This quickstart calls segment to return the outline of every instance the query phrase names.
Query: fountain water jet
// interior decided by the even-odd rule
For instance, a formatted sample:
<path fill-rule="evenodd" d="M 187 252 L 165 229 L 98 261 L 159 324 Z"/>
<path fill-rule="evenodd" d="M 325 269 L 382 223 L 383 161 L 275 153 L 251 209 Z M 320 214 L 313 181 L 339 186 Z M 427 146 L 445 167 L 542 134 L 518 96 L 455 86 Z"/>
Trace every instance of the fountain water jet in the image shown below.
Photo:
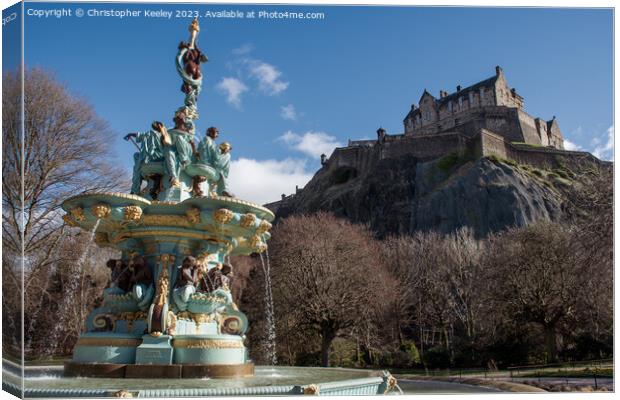
<path fill-rule="evenodd" d="M 67 287 L 63 289 L 67 293 L 72 293 L 76 295 L 63 297 L 62 301 L 58 308 L 59 316 L 59 323 L 54 328 L 50 336 L 50 341 L 51 345 L 47 351 L 47 355 L 50 356 L 54 354 L 58 347 L 58 337 L 62 328 L 66 323 L 67 317 L 68 315 L 63 311 L 74 309 L 76 296 L 79 286 L 79 281 L 78 277 L 80 273 L 80 268 L 84 263 L 89 252 L 91 244 L 94 240 L 95 234 L 102 219 L 97 219 L 89 233 L 88 239 L 85 245 L 85 247 L 77 262 L 70 270 L 68 274 L 70 278 Z"/>
<path fill-rule="evenodd" d="M 267 321 L 267 344 L 268 358 L 272 366 L 277 364 L 276 337 L 275 312 L 272 293 L 272 289 L 270 273 L 270 266 L 268 253 L 267 249 L 264 256 L 261 252 L 260 256 L 261 264 L 264 276 L 265 294 L 264 298 L 266 319 Z"/>

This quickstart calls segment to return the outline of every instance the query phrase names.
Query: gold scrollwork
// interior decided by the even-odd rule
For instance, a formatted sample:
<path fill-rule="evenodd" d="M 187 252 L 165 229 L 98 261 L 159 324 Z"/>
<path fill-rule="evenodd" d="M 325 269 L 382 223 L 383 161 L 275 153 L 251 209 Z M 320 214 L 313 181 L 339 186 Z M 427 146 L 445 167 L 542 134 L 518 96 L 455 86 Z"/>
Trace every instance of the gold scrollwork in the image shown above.
<path fill-rule="evenodd" d="M 243 343 L 239 340 L 232 340 L 210 339 L 174 339 L 173 344 L 173 348 L 204 349 L 209 349 L 232 348 L 243 348 Z"/>
<path fill-rule="evenodd" d="M 137 222 L 141 219 L 143 212 L 141 207 L 136 205 L 129 205 L 131 206 L 126 206 L 124 209 L 124 219 L 127 220 Z"/>
<path fill-rule="evenodd" d="M 250 213 L 246 213 L 241 216 L 240 221 L 240 226 L 244 228 L 249 228 L 255 223 L 256 219 L 257 219 L 255 214 Z"/>
<path fill-rule="evenodd" d="M 219 223 L 221 224 L 225 224 L 229 223 L 232 219 L 234 215 L 234 214 L 231 210 L 224 208 L 217 210 L 213 212 L 213 219 Z"/>
<path fill-rule="evenodd" d="M 194 207 L 190 207 L 192 208 L 187 209 L 185 214 L 188 221 L 192 224 L 197 224 L 201 222 L 200 209 Z"/>
<path fill-rule="evenodd" d="M 99 219 L 107 218 L 110 214 L 111 210 L 110 206 L 104 203 L 100 203 L 91 207 L 91 211 L 94 216 Z"/>
<path fill-rule="evenodd" d="M 72 209 L 71 208 L 70 213 L 71 215 L 75 221 L 80 222 L 85 220 L 84 210 L 80 207 L 77 207 Z"/>
<path fill-rule="evenodd" d="M 118 320 L 123 320 L 127 322 L 127 327 L 128 331 L 131 331 L 133 327 L 133 323 L 137 320 L 143 320 L 147 318 L 147 316 L 146 312 L 142 311 L 138 311 L 134 312 L 124 312 L 119 315 Z"/>

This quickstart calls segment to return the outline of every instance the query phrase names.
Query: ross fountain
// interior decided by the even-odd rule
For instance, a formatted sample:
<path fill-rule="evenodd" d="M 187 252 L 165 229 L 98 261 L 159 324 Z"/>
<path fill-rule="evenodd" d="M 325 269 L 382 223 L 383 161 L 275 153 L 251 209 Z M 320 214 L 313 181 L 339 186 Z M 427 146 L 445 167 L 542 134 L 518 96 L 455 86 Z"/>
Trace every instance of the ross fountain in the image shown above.
<path fill-rule="evenodd" d="M 183 81 L 184 104 L 174 113 L 174 127 L 168 128 L 156 120 L 147 132 L 129 134 L 124 138 L 137 146 L 131 193 L 87 193 L 68 198 L 62 205 L 65 224 L 89 231 L 97 245 L 119 250 L 121 259 L 108 261 L 112 283 L 103 291 L 103 303 L 85 318 L 86 331 L 81 334 L 74 348 L 72 360 L 65 363 L 62 374 L 52 368 L 39 379 L 25 379 L 25 395 L 35 397 L 107 396 L 174 397 L 184 396 L 274 394 L 381 394 L 395 387 L 395 379 L 385 372 L 322 368 L 254 367 L 244 343 L 249 320 L 233 301 L 228 285 L 231 266 L 228 262 L 230 256 L 265 252 L 274 215 L 266 208 L 234 197 L 228 190 L 227 180 L 231 147 L 226 142 L 216 146 L 217 128 L 208 128 L 206 137 L 195 146 L 195 122 L 198 118 L 197 102 L 202 83 L 201 63 L 208 61 L 197 45 L 199 24 L 195 19 L 189 27 L 190 40 L 179 45 L 175 61 L 177 71 Z M 271 363 L 275 365 L 275 331 L 268 259 L 265 268 L 266 302 Z M 12 389 L 10 379 L 5 379 L 5 388 Z"/>

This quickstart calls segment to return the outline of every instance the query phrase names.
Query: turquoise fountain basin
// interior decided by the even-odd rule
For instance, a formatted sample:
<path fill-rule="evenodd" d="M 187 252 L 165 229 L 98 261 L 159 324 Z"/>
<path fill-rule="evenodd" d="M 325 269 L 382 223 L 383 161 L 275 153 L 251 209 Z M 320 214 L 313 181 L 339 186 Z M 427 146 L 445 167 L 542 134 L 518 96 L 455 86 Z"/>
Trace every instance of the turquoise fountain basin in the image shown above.
<path fill-rule="evenodd" d="M 26 373 L 25 382 L 25 397 L 114 397 L 117 392 L 124 390 L 136 397 L 149 397 L 153 398 L 170 397 L 236 396 L 249 395 L 301 395 L 306 391 L 318 388 L 317 395 L 370 395 L 383 394 L 387 387 L 385 372 L 381 371 L 329 368 L 287 367 L 274 367 L 262 366 L 256 368 L 254 377 L 227 379 L 154 379 L 72 378 L 63 377 L 61 367 L 39 367 Z M 3 364 L 3 389 L 13 393 L 18 393 L 21 380 L 18 366 L 5 360 Z"/>

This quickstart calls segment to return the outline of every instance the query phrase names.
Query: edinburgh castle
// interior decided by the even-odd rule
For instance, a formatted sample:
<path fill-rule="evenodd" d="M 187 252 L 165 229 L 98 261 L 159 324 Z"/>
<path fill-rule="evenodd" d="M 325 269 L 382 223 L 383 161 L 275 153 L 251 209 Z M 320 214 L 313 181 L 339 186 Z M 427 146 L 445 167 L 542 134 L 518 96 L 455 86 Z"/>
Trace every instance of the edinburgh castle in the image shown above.
<path fill-rule="evenodd" d="M 403 119 L 404 134 L 389 134 L 382 128 L 378 129 L 376 139 L 366 140 L 349 140 L 347 146 L 335 148 L 331 155 L 321 157 L 322 166 L 304 188 L 298 188 L 293 195 L 282 195 L 282 199 L 266 205 L 280 216 L 298 212 L 329 210 L 357 221 L 369 221 L 378 231 L 410 232 L 422 227 L 432 228 L 442 221 L 455 220 L 442 230 L 449 231 L 453 226 L 472 225 L 456 217 L 438 216 L 428 223 L 423 221 L 438 210 L 437 206 L 423 212 L 421 206 L 429 196 L 441 187 L 439 181 L 464 174 L 474 165 L 485 164 L 472 176 L 487 180 L 490 166 L 484 159 L 546 171 L 555 171 L 574 168 L 586 161 L 602 162 L 587 152 L 565 150 L 563 137 L 556 117 L 545 119 L 531 116 L 524 110 L 524 99 L 515 88 L 510 87 L 502 69 L 498 65 L 493 76 L 467 87 L 456 86 L 456 91 L 452 93 L 441 90 L 437 98 L 424 89 L 417 105 L 413 104 Z M 526 195 L 535 181 L 525 178 L 511 184 L 510 201 L 523 204 L 533 204 L 534 211 L 523 211 L 524 218 L 510 216 L 520 214 L 509 207 L 497 212 L 506 216 L 496 223 L 493 217 L 487 225 L 480 225 L 479 232 L 495 230 L 494 226 L 520 225 L 535 215 L 550 219 L 559 214 L 560 207 L 544 208 L 556 201 L 544 194 L 534 201 Z M 500 178 L 503 173 L 494 173 L 492 181 L 487 183 L 497 188 L 505 188 L 511 178 L 510 174 Z M 472 179 L 462 183 L 465 193 L 458 196 L 465 198 L 482 187 Z M 386 209 L 400 209 L 392 214 L 392 222 L 385 225 Z M 476 195 L 482 204 L 487 204 L 486 193 Z M 492 200 L 506 203 L 508 199 L 501 196 L 502 200 Z M 547 204 L 543 208 L 536 204 Z"/>

